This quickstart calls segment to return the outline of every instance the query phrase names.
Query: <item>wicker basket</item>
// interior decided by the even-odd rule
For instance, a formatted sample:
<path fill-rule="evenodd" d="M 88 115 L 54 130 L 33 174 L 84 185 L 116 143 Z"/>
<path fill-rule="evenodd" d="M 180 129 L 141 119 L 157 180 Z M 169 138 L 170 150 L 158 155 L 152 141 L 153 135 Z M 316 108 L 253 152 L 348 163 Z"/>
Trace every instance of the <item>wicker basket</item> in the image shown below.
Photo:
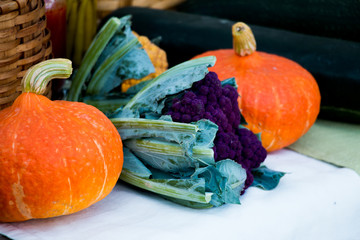
<path fill-rule="evenodd" d="M 28 68 L 35 64 L 51 57 L 52 53 L 50 34 L 46 27 L 45 7 L 43 0 L 0 0 L 0 88 L 0 109 L 2 109 L 12 104 L 12 103 L 21 92 L 20 86 L 21 80 Z M 51 91 L 51 87 L 49 84 L 46 96 L 50 97 Z"/>
<path fill-rule="evenodd" d="M 157 9 L 167 9 L 172 8 L 181 3 L 185 1 L 186 0 L 97 0 L 97 5 L 98 17 L 101 18 L 105 17 L 105 16 L 118 8 L 129 6 L 145 7 Z"/>

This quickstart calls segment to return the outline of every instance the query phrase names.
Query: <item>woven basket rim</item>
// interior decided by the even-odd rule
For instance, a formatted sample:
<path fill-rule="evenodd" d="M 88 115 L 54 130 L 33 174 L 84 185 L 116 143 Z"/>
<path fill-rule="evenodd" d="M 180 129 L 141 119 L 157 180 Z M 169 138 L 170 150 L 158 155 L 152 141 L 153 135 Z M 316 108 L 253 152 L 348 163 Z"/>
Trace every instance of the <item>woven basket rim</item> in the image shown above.
<path fill-rule="evenodd" d="M 12 103 L 21 92 L 21 80 L 29 68 L 37 63 L 47 59 L 52 58 L 52 45 L 50 39 L 50 33 L 46 26 L 45 5 L 44 0 L 0 0 L 0 110 L 12 104 Z M 47 97 L 51 96 L 51 84 L 49 84 L 47 90 Z"/>
<path fill-rule="evenodd" d="M 11 12 L 15 12 L 26 7 L 31 0 L 1 0 L 0 3 L 0 15 L 2 15 L 7 14 Z M 34 1 L 36 0 L 32 0 Z"/>

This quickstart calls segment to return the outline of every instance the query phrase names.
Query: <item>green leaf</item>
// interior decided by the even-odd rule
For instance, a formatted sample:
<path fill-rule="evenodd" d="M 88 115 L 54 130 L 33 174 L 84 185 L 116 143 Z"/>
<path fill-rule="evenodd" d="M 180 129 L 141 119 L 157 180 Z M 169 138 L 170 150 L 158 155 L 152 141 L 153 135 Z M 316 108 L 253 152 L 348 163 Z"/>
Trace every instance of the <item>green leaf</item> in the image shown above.
<path fill-rule="evenodd" d="M 124 147 L 123 149 L 124 157 L 123 170 L 124 170 L 139 177 L 146 178 L 150 178 L 152 174 L 150 170 L 132 153 L 129 149 Z"/>
<path fill-rule="evenodd" d="M 246 171 L 238 164 L 232 160 L 226 159 L 217 162 L 215 166 L 209 166 L 204 168 L 200 168 L 196 170 L 192 177 L 193 178 L 204 178 L 206 183 L 206 191 L 214 193 L 210 203 L 215 206 L 219 206 L 227 203 L 240 204 L 240 199 L 239 201 L 240 193 L 244 186 L 246 178 Z"/>
<path fill-rule="evenodd" d="M 123 140 L 129 139 L 148 138 L 162 138 L 166 140 L 178 143 L 185 151 L 187 156 L 191 156 L 193 147 L 195 145 L 196 137 L 200 129 L 196 125 L 183 123 L 172 122 L 170 116 L 168 120 L 161 120 L 169 116 L 165 116 L 160 119 L 152 119 L 130 118 L 111 118 L 112 123 L 114 124 Z"/>
<path fill-rule="evenodd" d="M 205 183 L 204 179 L 150 179 L 138 176 L 124 169 L 120 175 L 120 179 L 128 183 L 143 189 L 162 195 L 194 202 L 209 203 L 211 199 L 211 193 L 205 192 Z"/>
<path fill-rule="evenodd" d="M 221 81 L 221 84 L 222 86 L 229 85 L 237 89 L 238 85 L 237 87 L 236 81 L 234 77 L 230 78 L 229 78 Z"/>
<path fill-rule="evenodd" d="M 191 156 L 189 156 L 187 150 L 182 147 L 178 144 L 173 142 L 169 142 L 151 138 L 147 138 L 145 139 L 132 139 L 124 141 L 124 145 L 128 148 L 138 157 L 147 164 L 157 169 L 167 172 L 187 172 L 191 169 L 198 167 L 200 164 L 204 165 L 208 165 L 214 163 L 214 154 L 212 149 L 203 147 L 193 147 L 193 152 Z"/>
<path fill-rule="evenodd" d="M 300 153 L 341 167 L 345 167 L 353 169 L 360 175 L 360 153 L 359 149 L 360 145 L 360 125 L 347 123 L 329 121 L 327 120 L 322 120 L 318 119 L 308 132 L 296 142 L 288 147 L 290 149 Z"/>
<path fill-rule="evenodd" d="M 132 33 L 131 28 L 130 16 L 121 17 L 124 23 L 107 45 L 100 56 L 94 68 L 94 73 L 87 89 L 87 95 L 100 95 L 109 92 L 120 85 L 124 80 L 133 78 L 138 79 L 146 76 L 155 71 L 155 69 L 145 50 L 143 49 L 136 36 Z"/>
<path fill-rule="evenodd" d="M 109 19 L 96 36 L 86 53 L 79 69 L 74 77 L 67 99 L 73 101 L 78 101 L 87 96 L 102 95 L 111 91 L 118 87 L 124 80 L 133 78 L 138 79 L 142 78 L 155 71 L 154 67 L 149 57 L 135 36 L 131 31 L 131 27 L 130 16 L 125 16 L 120 19 L 113 17 Z"/>
<path fill-rule="evenodd" d="M 124 58 L 136 47 L 140 49 L 139 43 L 137 39 L 133 38 L 132 40 L 128 42 L 121 48 L 112 54 L 108 56 L 108 58 L 96 69 L 90 82 L 86 90 L 86 95 L 100 95 L 109 92 L 113 89 L 121 84 L 123 80 L 127 79 L 126 77 L 122 78 L 118 78 L 116 74 L 116 69 L 121 62 L 121 59 Z M 129 67 L 135 65 L 128 65 Z"/>
<path fill-rule="evenodd" d="M 246 171 L 245 169 L 241 167 L 241 165 L 230 159 L 225 159 L 227 160 L 221 160 L 216 163 L 216 167 L 222 175 L 226 178 L 225 185 L 225 190 L 223 193 L 223 198 L 225 203 L 240 203 L 239 200 L 239 196 L 245 185 L 246 177 L 247 179 Z"/>
<path fill-rule="evenodd" d="M 159 107 L 160 103 L 166 96 L 178 93 L 185 89 L 190 88 L 194 82 L 199 81 L 205 77 L 208 72 L 208 67 L 214 66 L 216 59 L 213 55 L 209 57 L 199 58 L 182 63 L 171 68 L 152 80 L 135 95 L 132 99 L 122 110 L 117 117 L 139 117 L 141 113 L 150 112 L 160 113 L 163 107 Z"/>
<path fill-rule="evenodd" d="M 216 136 L 216 134 L 218 130 L 218 126 L 214 123 L 208 120 L 204 119 L 202 120 L 200 120 L 194 123 L 200 130 L 197 134 L 196 139 L 197 146 L 201 146 L 210 148 L 214 146 L 214 144 L 213 142 Z"/>
<path fill-rule="evenodd" d="M 121 136 L 122 140 L 133 138 L 156 137 L 161 137 L 169 141 L 174 141 L 180 144 L 187 142 L 195 141 L 196 134 L 200 130 L 198 126 L 191 124 L 182 123 L 151 119 L 135 118 L 112 118 L 110 119 L 117 129 Z"/>
<path fill-rule="evenodd" d="M 114 124 L 123 140 L 132 139 L 131 141 L 125 141 L 124 144 L 135 152 L 138 156 L 142 156 L 151 165 L 166 171 L 158 165 L 160 165 L 170 171 L 174 172 L 174 169 L 185 171 L 190 167 L 194 167 L 200 163 L 205 165 L 215 164 L 214 158 L 214 154 L 212 149 L 217 129 L 217 125 L 207 120 L 201 120 L 193 124 L 180 123 L 176 122 L 172 122 L 169 116 L 164 115 L 161 119 L 168 119 L 164 120 L 133 118 L 111 118 L 112 123 Z M 167 141 L 159 141 L 160 138 Z M 158 138 L 158 140 L 150 139 L 151 138 Z M 174 167 L 178 164 L 178 168 Z M 196 159 L 199 163 L 195 161 Z"/>
<path fill-rule="evenodd" d="M 175 179 L 170 175 L 165 173 L 161 174 L 150 171 L 128 148 L 124 148 L 124 164 L 120 179 L 128 183 L 143 189 L 159 194 L 173 198 L 178 199 L 185 201 L 189 201 L 199 203 L 207 204 L 211 199 L 211 193 L 205 192 L 205 183 L 204 179 Z M 163 179 L 159 179 L 159 175 L 163 176 Z M 158 179 L 149 179 L 153 176 Z"/>
<path fill-rule="evenodd" d="M 280 172 L 276 171 L 270 169 L 265 166 L 260 166 L 259 168 L 253 169 L 251 171 L 254 177 L 254 180 L 251 186 L 259 187 L 260 188 L 264 190 L 271 190 L 275 188 L 278 184 L 280 180 L 285 174 L 284 172 Z"/>
<path fill-rule="evenodd" d="M 95 37 L 92 43 L 89 47 L 83 59 L 81 64 L 72 81 L 71 87 L 67 96 L 67 101 L 78 101 L 80 96 L 81 90 L 84 85 L 86 80 L 89 78 L 90 72 L 93 67 L 103 51 L 110 40 L 121 27 L 124 22 L 118 18 L 112 16 L 100 30 Z"/>
<path fill-rule="evenodd" d="M 193 173 L 187 177 L 180 178 L 167 172 L 163 172 L 143 165 L 140 159 L 135 156 L 132 152 L 125 148 L 124 153 L 124 167 L 120 179 L 130 184 L 143 189 L 159 194 L 163 197 L 176 203 L 193 208 L 209 208 L 222 205 L 226 203 L 232 203 L 239 204 L 240 193 L 243 188 L 246 178 L 246 171 L 238 164 L 231 160 L 222 160 L 211 166 L 201 168 L 193 169 Z"/>

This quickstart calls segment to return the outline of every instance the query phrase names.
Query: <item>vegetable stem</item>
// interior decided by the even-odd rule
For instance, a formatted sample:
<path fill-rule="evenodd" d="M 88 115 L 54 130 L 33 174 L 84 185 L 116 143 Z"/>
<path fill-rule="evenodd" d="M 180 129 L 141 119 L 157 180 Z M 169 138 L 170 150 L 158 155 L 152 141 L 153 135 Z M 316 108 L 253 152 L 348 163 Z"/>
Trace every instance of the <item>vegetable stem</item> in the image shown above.
<path fill-rule="evenodd" d="M 29 92 L 41 95 L 45 93 L 48 84 L 50 80 L 55 79 L 65 79 L 70 77 L 72 73 L 72 63 L 69 59 L 58 58 L 56 59 L 52 59 L 41 62 L 33 66 L 27 71 L 22 80 L 22 92 Z"/>
<path fill-rule="evenodd" d="M 236 22 L 232 27 L 233 44 L 233 48 L 236 54 L 240 56 L 244 56 L 249 55 L 256 51 L 256 43 L 255 38 L 249 26 L 242 22 Z"/>
<path fill-rule="evenodd" d="M 146 157 L 148 161 L 154 162 L 154 166 L 160 164 L 161 167 L 165 167 L 168 162 L 172 163 L 173 160 L 175 160 L 177 166 L 176 166 L 179 170 L 190 166 L 195 168 L 195 160 L 206 166 L 214 164 L 214 153 L 213 149 L 207 147 L 201 146 L 193 146 L 191 156 L 189 156 L 187 149 L 176 143 L 149 138 L 143 139 L 132 139 L 124 141 L 124 145 L 131 150 L 143 156 L 144 161 Z M 159 163 L 164 161 L 164 164 Z M 152 159 L 157 159 L 156 161 Z"/>
<path fill-rule="evenodd" d="M 137 118 L 114 118 L 110 119 L 115 126 L 118 130 L 121 135 L 123 140 L 134 137 L 138 138 L 143 137 L 167 137 L 165 136 L 168 132 L 175 133 L 180 133 L 184 135 L 192 135 L 195 137 L 196 132 L 200 129 L 196 125 L 192 124 L 181 123 L 161 120 L 153 120 Z M 170 140 L 175 140 L 174 138 Z"/>
<path fill-rule="evenodd" d="M 88 86 L 87 91 L 86 90 L 87 95 L 96 95 L 102 93 L 102 88 L 105 83 L 103 80 L 105 74 L 112 69 L 113 65 L 120 59 L 124 56 L 135 46 L 139 43 L 136 37 L 135 39 L 130 40 L 125 46 L 121 48 L 110 56 L 99 66 L 97 70 L 94 74 Z"/>
<path fill-rule="evenodd" d="M 95 64 L 107 44 L 114 35 L 118 29 L 121 24 L 121 20 L 115 17 L 113 17 L 108 21 L 96 36 L 85 55 L 79 68 L 75 76 L 72 80 L 72 85 L 66 100 L 71 101 L 78 101 L 80 95 L 81 89 L 90 73 L 91 70 Z"/>
<path fill-rule="evenodd" d="M 133 185 L 149 191 L 178 199 L 188 200 L 189 201 L 203 203 L 210 203 L 212 193 L 205 192 L 204 194 L 192 191 L 191 193 L 188 189 L 181 188 L 177 188 L 176 185 L 172 186 L 168 184 L 165 186 L 161 180 L 153 179 L 148 179 L 139 177 L 133 174 L 129 171 L 123 168 L 120 178 L 122 180 Z M 177 179 L 174 181 L 186 181 L 186 179 Z M 200 179 L 198 184 L 202 184 L 202 179 Z"/>
<path fill-rule="evenodd" d="M 217 58 L 213 56 L 190 60 L 177 65 L 164 72 L 152 80 L 135 95 L 124 107 L 119 117 L 137 116 L 140 114 L 139 109 L 147 110 L 156 112 L 156 108 L 158 107 L 158 102 L 166 96 L 176 93 L 186 88 L 190 88 L 193 83 L 202 79 L 208 71 L 208 67 L 214 66 Z M 180 78 L 183 81 L 179 81 Z"/>

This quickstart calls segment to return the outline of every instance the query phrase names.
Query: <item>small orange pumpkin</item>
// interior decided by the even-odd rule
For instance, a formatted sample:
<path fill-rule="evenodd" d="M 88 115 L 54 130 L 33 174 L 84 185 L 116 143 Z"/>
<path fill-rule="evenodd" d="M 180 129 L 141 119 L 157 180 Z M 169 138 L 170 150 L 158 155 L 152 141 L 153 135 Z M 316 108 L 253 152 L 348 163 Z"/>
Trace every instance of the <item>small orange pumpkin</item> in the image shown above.
<path fill-rule="evenodd" d="M 104 114 L 94 107 L 79 102 L 57 101 L 52 101 L 41 95 L 44 91 L 48 82 L 53 78 L 68 78 L 72 70 L 70 61 L 65 59 L 52 59 L 38 64 L 29 69 L 22 82 L 23 92 L 15 101 L 13 105 L 0 111 L 0 222 L 11 222 L 22 221 L 35 218 L 46 218 L 74 213 L 88 207 L 107 196 L 115 185 L 122 169 L 123 159 L 122 142 L 118 132 L 112 123 Z"/>
<path fill-rule="evenodd" d="M 195 57 L 195 58 L 213 55 L 217 57 L 217 64 L 208 70 L 216 72 L 221 80 L 229 78 L 235 77 L 238 87 L 239 97 L 239 107 L 243 116 L 248 124 L 248 128 L 256 133 L 261 132 L 261 136 L 263 145 L 269 152 L 283 148 L 293 143 L 307 132 L 314 123 L 318 115 L 320 107 L 320 92 L 316 81 L 311 74 L 297 63 L 286 58 L 272 54 L 256 51 L 256 44 L 255 39 L 251 30 L 246 24 L 239 22 L 232 26 L 233 41 L 234 49 L 223 49 L 206 52 Z"/>

